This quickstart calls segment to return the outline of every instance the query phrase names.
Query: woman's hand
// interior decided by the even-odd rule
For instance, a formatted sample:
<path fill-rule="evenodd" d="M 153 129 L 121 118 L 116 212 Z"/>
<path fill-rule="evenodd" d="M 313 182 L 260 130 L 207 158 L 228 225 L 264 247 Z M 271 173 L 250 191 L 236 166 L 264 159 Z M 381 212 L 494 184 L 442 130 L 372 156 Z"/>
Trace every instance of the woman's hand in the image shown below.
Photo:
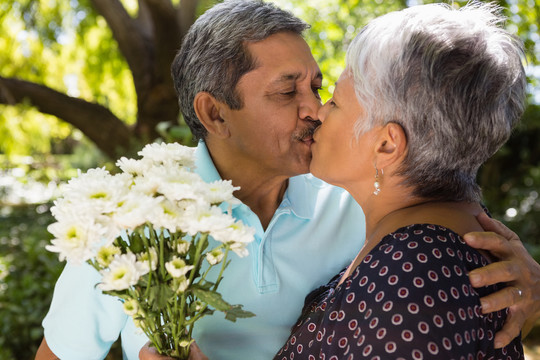
<path fill-rule="evenodd" d="M 488 313 L 509 307 L 509 314 L 503 327 L 495 336 L 494 342 L 496 349 L 505 346 L 521 332 L 527 335 L 536 319 L 540 318 L 540 265 L 530 256 L 517 235 L 500 222 L 490 218 L 483 211 L 477 218 L 486 232 L 472 232 L 464 235 L 464 240 L 473 248 L 486 250 L 500 260 L 483 267 L 474 270 L 469 273 L 470 283 L 475 287 L 481 287 L 503 282 L 507 283 L 508 287 L 480 299 L 483 313 Z"/>
<path fill-rule="evenodd" d="M 147 342 L 141 349 L 139 353 L 139 360 L 174 360 L 173 358 L 159 354 L 154 347 L 152 347 L 150 342 Z M 210 360 L 203 353 L 194 341 L 190 347 L 190 353 L 189 360 Z"/>

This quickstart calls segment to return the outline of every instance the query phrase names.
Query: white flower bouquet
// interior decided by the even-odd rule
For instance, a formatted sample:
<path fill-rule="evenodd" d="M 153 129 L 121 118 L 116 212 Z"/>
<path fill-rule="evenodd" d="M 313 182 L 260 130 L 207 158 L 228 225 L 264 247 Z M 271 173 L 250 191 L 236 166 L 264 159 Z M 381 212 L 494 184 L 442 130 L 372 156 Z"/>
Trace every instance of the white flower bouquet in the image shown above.
<path fill-rule="evenodd" d="M 104 293 L 120 298 L 125 312 L 133 318 L 135 323 L 148 337 L 159 353 L 181 359 L 188 359 L 193 325 L 198 319 L 217 310 L 224 312 L 227 319 L 234 321 L 238 318 L 255 316 L 238 305 L 229 305 L 216 290 L 229 262 L 227 258 L 230 250 L 242 257 L 247 254 L 246 245 L 253 240 L 254 230 L 235 220 L 230 213 L 230 206 L 238 201 L 232 194 L 237 189 L 228 181 L 205 182 L 192 171 L 194 167 L 194 149 L 177 144 L 150 144 L 137 154 L 143 156 L 139 160 L 122 158 L 116 163 L 122 171 L 114 175 L 99 167 L 80 174 L 64 185 L 62 195 L 50 210 L 57 221 L 47 228 L 55 236 L 47 250 L 59 253 L 59 258 L 74 263 L 87 262 L 103 275 L 98 286 Z M 215 265 L 219 274 L 214 283 L 205 278 Z M 209 235 L 219 244 L 210 248 Z"/>

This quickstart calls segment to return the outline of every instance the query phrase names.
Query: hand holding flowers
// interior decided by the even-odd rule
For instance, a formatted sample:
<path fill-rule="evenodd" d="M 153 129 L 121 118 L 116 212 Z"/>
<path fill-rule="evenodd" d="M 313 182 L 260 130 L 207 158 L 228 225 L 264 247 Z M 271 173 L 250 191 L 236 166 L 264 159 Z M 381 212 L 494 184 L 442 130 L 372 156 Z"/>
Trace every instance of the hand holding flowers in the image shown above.
<path fill-rule="evenodd" d="M 119 297 L 123 302 L 124 311 L 131 316 L 161 354 L 184 359 L 188 357 L 193 325 L 198 319 L 217 310 L 224 312 L 227 319 L 234 321 L 239 317 L 254 316 L 239 305 L 230 305 L 216 292 L 228 262 L 227 258 L 231 250 L 239 256 L 247 255 L 246 245 L 253 240 L 254 230 L 235 220 L 227 209 L 238 200 L 232 195 L 235 190 L 230 181 L 218 181 L 208 184 L 192 171 L 194 164 L 194 149 L 176 144 L 150 144 L 140 151 L 141 160 L 121 158 L 117 163 L 122 172 L 112 175 L 104 169 L 92 169 L 73 178 L 64 186 L 62 198 L 58 199 L 51 210 L 56 220 L 48 229 L 55 237 L 46 249 L 59 253 L 60 259 L 76 263 L 88 262 L 101 273 L 102 279 L 98 286 L 104 293 Z M 215 266 L 219 266 L 219 275 L 214 282 L 207 280 L 208 273 Z M 209 236 L 218 242 L 216 247 L 209 247 Z"/>

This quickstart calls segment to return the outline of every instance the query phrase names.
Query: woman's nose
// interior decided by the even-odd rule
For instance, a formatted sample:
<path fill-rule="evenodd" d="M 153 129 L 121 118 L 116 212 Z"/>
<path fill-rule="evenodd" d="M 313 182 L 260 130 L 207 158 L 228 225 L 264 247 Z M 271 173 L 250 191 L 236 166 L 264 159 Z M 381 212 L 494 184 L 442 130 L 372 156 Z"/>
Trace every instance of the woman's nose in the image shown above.
<path fill-rule="evenodd" d="M 317 115 L 318 119 L 322 122 L 324 122 L 326 118 L 328 111 L 329 105 L 329 101 L 327 101 L 324 105 L 320 107 Z"/>

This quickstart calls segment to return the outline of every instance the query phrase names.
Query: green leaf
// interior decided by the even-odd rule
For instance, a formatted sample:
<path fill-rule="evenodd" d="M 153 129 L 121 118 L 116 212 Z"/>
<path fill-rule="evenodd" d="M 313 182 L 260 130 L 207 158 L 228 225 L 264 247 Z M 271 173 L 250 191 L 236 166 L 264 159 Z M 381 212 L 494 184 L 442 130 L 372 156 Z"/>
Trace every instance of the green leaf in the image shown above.
<path fill-rule="evenodd" d="M 174 291 L 167 285 L 158 283 L 150 288 L 149 302 L 153 311 L 159 311 L 165 309 L 168 301 L 174 296 Z"/>
<path fill-rule="evenodd" d="M 214 283 L 209 281 L 201 280 L 201 281 L 193 285 L 195 286 L 195 285 L 199 288 L 205 290 L 210 290 L 214 284 Z"/>
<path fill-rule="evenodd" d="M 238 318 L 247 318 L 257 316 L 253 313 L 242 309 L 243 305 L 233 305 L 229 310 L 225 312 L 225 319 L 230 320 L 228 321 L 236 322 L 237 317 Z"/>
<path fill-rule="evenodd" d="M 144 244 L 142 239 L 139 233 L 135 232 L 129 235 L 130 241 L 129 249 L 136 254 L 141 253 L 144 249 Z"/>
<path fill-rule="evenodd" d="M 206 290 L 197 286 L 193 286 L 191 290 L 195 296 L 201 300 L 217 310 L 224 312 L 228 311 L 233 307 L 225 301 L 219 293 L 212 291 Z"/>
<path fill-rule="evenodd" d="M 115 239 L 114 244 L 119 247 L 124 251 L 121 252 L 125 253 L 125 250 L 130 247 L 129 246 L 128 244 L 125 240 L 121 239 L 123 238 L 119 236 Z"/>
<path fill-rule="evenodd" d="M 216 309 L 225 313 L 225 318 L 230 321 L 235 322 L 237 318 L 247 318 L 255 316 L 255 314 L 251 312 L 242 309 L 243 305 L 231 305 L 224 300 L 220 294 L 215 291 L 211 291 L 205 290 L 199 287 L 194 286 L 192 290 L 195 296 L 199 298 L 201 301 L 205 302 L 210 306 Z"/>

